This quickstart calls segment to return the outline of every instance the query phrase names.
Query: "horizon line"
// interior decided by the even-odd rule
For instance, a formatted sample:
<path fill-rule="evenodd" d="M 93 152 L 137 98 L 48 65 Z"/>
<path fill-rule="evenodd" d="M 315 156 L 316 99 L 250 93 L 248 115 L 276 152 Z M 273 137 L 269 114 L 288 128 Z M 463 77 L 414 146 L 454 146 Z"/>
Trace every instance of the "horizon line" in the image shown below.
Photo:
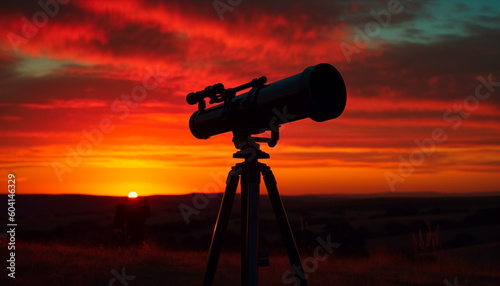
<path fill-rule="evenodd" d="M 308 196 L 317 197 L 352 196 L 352 197 L 371 196 L 416 196 L 420 197 L 431 196 L 448 196 L 452 197 L 469 196 L 488 196 L 492 195 L 496 196 L 500 196 L 500 189 L 495 191 L 471 192 L 455 193 L 431 191 L 421 192 L 394 192 L 372 193 L 333 193 L 329 194 L 315 193 L 308 194 L 286 195 L 280 195 L 283 197 L 304 197 Z M 16 196 L 78 196 L 101 197 L 115 197 L 120 198 L 127 197 L 127 195 L 120 196 L 114 195 L 82 194 L 84 193 L 64 193 L 60 194 L 38 193 L 24 193 L 22 194 L 16 193 Z M 192 193 L 176 194 L 162 194 L 140 195 L 137 197 L 143 197 L 166 196 L 174 197 L 187 196 L 199 194 L 206 194 L 199 192 L 190 192 Z M 209 193 L 212 194 L 224 194 L 224 192 L 219 192 L 217 193 Z M 264 191 L 261 195 L 268 195 Z M 237 196 L 241 193 L 237 192 Z M 4 195 L 9 195 L 8 193 Z"/>

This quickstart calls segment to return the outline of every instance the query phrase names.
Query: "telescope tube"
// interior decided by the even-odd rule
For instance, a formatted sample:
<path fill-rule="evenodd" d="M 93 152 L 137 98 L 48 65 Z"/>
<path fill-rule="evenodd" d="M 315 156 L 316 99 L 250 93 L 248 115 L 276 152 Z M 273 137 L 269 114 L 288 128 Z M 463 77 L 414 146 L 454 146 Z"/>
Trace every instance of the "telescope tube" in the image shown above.
<path fill-rule="evenodd" d="M 346 104 L 346 88 L 342 76 L 331 64 L 323 63 L 305 69 L 302 73 L 280 80 L 258 89 L 251 95 L 252 91 L 237 96 L 232 99 L 230 112 L 223 114 L 223 103 L 203 110 L 199 110 L 193 113 L 189 121 L 190 130 L 197 139 L 206 139 L 212 136 L 231 131 L 244 132 L 256 134 L 272 129 L 283 124 L 307 118 L 320 122 L 336 118 L 343 112 Z"/>

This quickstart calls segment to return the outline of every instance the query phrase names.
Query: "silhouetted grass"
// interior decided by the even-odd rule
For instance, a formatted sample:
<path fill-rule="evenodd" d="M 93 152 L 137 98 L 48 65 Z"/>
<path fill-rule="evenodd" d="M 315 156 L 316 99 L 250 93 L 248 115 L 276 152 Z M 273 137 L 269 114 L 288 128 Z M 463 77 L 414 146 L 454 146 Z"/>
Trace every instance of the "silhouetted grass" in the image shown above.
<path fill-rule="evenodd" d="M 165 250 L 151 243 L 139 248 L 108 248 L 92 245 L 78 245 L 18 242 L 16 256 L 16 279 L 7 279 L 5 275 L 0 279 L 0 285 L 108 285 L 113 277 L 111 270 L 115 269 L 119 274 L 125 266 L 125 274 L 136 276 L 128 285 L 201 285 L 207 255 L 206 252 Z M 417 259 L 389 251 L 378 250 L 365 257 L 339 257 L 334 254 L 325 261 L 318 263 L 317 270 L 309 273 L 310 285 L 446 285 L 443 281 L 447 279 L 453 284 L 454 277 L 458 276 L 459 285 L 497 285 L 500 280 L 500 265 L 488 263 L 472 262 L 451 254 L 445 254 L 433 261 Z M 240 285 L 240 254 L 224 252 L 221 256 L 214 285 L 231 286 Z M 282 283 L 282 274 L 290 268 L 286 255 L 276 255 L 270 254 L 271 266 L 259 268 L 259 285 L 294 285 Z M 112 285 L 124 285 L 118 281 Z M 303 259 L 309 256 L 302 253 Z M 498 249 L 498 244 L 491 247 Z"/>

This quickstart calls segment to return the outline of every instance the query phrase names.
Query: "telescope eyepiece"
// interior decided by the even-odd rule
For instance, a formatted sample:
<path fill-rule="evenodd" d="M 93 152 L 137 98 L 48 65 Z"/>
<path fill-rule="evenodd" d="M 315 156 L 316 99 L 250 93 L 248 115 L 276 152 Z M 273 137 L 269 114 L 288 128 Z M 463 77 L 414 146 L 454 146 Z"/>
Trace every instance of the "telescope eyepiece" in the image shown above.
<path fill-rule="evenodd" d="M 225 89 L 224 90 L 224 86 L 221 82 L 216 84 L 211 86 L 207 86 L 204 90 L 196 92 L 190 93 L 186 96 L 186 100 L 189 105 L 193 105 L 198 103 L 204 99 L 204 98 L 208 97 L 214 102 L 221 102 L 217 100 Z"/>
<path fill-rule="evenodd" d="M 217 83 L 217 84 L 210 86 L 208 86 L 205 90 L 209 95 L 213 95 L 220 94 L 224 91 L 224 85 L 221 83 Z"/>
<path fill-rule="evenodd" d="M 190 93 L 186 96 L 186 100 L 189 105 L 193 105 L 197 103 L 198 103 L 199 100 L 197 98 L 197 94 L 195 93 Z"/>

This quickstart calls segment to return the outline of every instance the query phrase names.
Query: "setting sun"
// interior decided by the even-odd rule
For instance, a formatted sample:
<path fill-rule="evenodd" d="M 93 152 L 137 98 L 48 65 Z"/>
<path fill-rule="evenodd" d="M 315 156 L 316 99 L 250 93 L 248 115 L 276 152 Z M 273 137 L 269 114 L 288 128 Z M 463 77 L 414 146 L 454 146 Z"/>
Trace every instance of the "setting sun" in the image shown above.
<path fill-rule="evenodd" d="M 133 192 L 129 192 L 128 197 L 131 198 L 137 198 L 138 194 L 137 196 L 137 193 L 132 191 Z"/>

